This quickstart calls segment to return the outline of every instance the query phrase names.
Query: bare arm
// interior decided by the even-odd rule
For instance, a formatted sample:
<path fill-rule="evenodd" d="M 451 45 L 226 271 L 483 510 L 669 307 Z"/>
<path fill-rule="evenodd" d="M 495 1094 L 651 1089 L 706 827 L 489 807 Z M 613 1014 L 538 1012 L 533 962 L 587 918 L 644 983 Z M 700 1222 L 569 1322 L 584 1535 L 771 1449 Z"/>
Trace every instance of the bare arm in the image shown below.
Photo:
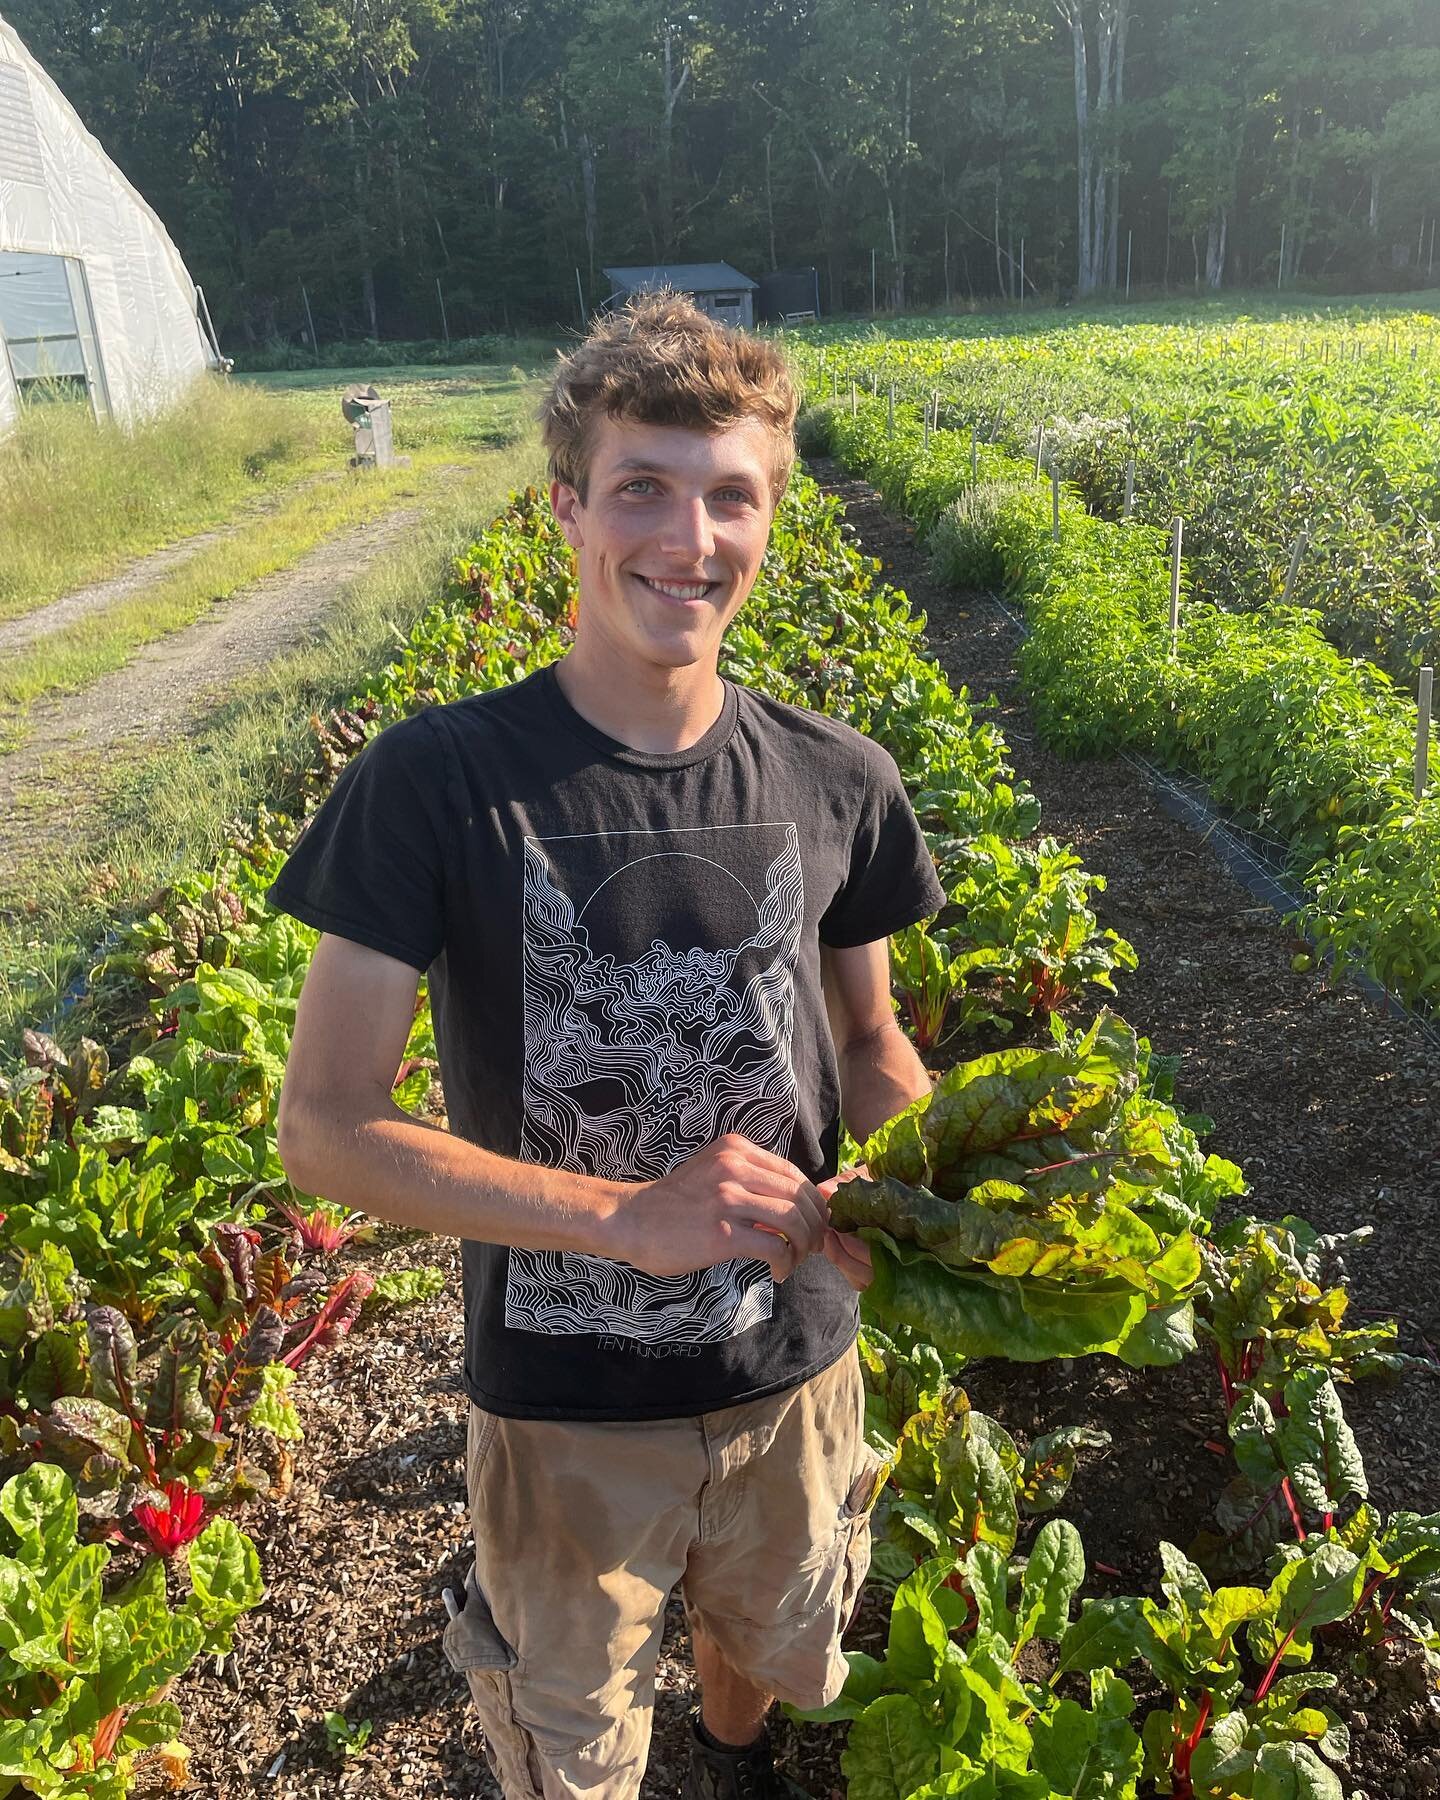
<path fill-rule="evenodd" d="M 900 1028 L 891 1003 L 888 939 L 855 948 L 838 949 L 822 946 L 822 979 L 840 1073 L 843 1119 L 852 1136 L 862 1142 L 881 1125 L 931 1090 L 931 1080 L 915 1050 Z M 868 1245 L 858 1235 L 828 1230 L 824 1254 L 856 1289 L 864 1289 L 871 1277 L 871 1257 Z M 841 1176 L 820 1188 L 828 1199 Z"/>
<path fill-rule="evenodd" d="M 824 1242 L 825 1203 L 795 1166 L 739 1137 L 723 1138 L 658 1182 L 613 1182 L 503 1157 L 405 1114 L 393 1101 L 392 1087 L 413 1019 L 419 976 L 408 964 L 327 933 L 320 940 L 303 988 L 280 1106 L 277 1146 L 288 1176 L 302 1190 L 404 1225 L 501 1245 L 607 1255 L 657 1275 L 684 1273 L 739 1256 L 765 1260 L 780 1281 Z"/>
<path fill-rule="evenodd" d="M 931 1089 L 932 1083 L 919 1056 L 900 1027 L 892 1005 L 888 939 L 853 948 L 838 949 L 822 946 L 822 975 L 828 1014 L 838 1059 L 844 1123 L 859 1142 Z"/>

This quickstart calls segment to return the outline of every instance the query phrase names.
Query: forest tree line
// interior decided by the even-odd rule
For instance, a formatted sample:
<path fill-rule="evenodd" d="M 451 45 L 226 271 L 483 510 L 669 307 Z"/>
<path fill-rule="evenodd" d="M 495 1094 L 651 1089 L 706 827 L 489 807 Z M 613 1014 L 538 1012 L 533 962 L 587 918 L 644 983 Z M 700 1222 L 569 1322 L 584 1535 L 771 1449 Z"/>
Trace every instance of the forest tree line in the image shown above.
<path fill-rule="evenodd" d="M 302 334 L 308 305 L 318 336 L 430 337 L 453 333 L 571 324 L 609 295 L 604 265 L 725 259 L 749 275 L 814 264 L 825 312 L 1142 291 L 1309 284 L 1332 290 L 1404 289 L 1432 283 L 1440 192 L 1440 0 L 750 0 L 689 0 L 693 11 L 650 0 L 6 0 L 6 15 L 167 225 L 206 294 L 222 339 L 241 347 Z"/>

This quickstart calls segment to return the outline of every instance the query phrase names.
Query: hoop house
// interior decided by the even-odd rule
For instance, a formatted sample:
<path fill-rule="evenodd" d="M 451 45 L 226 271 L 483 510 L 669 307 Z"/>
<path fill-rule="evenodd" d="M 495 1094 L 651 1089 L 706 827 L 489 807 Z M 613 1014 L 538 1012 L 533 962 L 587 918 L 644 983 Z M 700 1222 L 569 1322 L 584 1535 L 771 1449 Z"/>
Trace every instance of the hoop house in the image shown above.
<path fill-rule="evenodd" d="M 107 156 L 60 91 L 4 19 L 0 17 L 0 433 L 13 423 L 28 390 L 50 394 L 67 387 L 87 398 L 97 417 L 111 416 L 128 423 L 161 409 L 220 358 L 202 319 L 204 302 L 158 217 Z"/>

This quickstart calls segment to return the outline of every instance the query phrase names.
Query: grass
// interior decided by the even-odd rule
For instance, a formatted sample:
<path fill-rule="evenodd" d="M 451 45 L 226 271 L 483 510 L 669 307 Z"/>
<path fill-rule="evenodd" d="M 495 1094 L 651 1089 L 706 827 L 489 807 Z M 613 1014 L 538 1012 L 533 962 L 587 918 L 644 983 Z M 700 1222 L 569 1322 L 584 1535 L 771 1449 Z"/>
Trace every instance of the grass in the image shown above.
<path fill-rule="evenodd" d="M 263 669 L 230 692 L 193 737 L 81 761 L 57 751 L 33 787 L 31 802 L 39 818 L 64 821 L 63 837 L 21 843 L 0 877 L 0 1055 L 14 1055 L 24 1026 L 46 1017 L 65 1043 L 80 1034 L 74 1017 L 52 1018 L 60 1001 L 84 976 L 112 920 L 136 915 L 147 896 L 181 871 L 208 866 L 227 842 L 231 822 L 252 817 L 256 804 L 273 794 L 278 771 L 309 759 L 309 716 L 345 702 L 395 648 L 395 631 L 405 633 L 433 599 L 455 556 L 500 507 L 511 488 L 539 476 L 542 459 L 532 433 L 504 448 L 488 451 L 459 484 L 433 491 L 415 531 L 338 597 L 318 641 Z"/>
<path fill-rule="evenodd" d="M 536 386 L 524 369 L 469 365 L 450 369 L 381 371 L 392 407 L 396 450 L 413 461 L 410 469 L 376 471 L 280 491 L 271 507 L 136 592 L 9 654 L 0 673 L 0 754 L 14 749 L 26 739 L 26 708 L 46 696 L 76 691 L 124 664 L 137 648 L 191 624 L 212 603 L 293 562 L 330 536 L 378 515 L 422 490 L 440 465 L 470 464 L 528 430 Z M 184 403 L 177 416 L 137 434 L 137 456 L 153 476 L 166 470 L 178 490 L 187 478 L 167 461 L 189 440 L 194 409 L 217 402 L 238 444 L 239 421 L 266 418 L 283 423 L 285 441 L 317 449 L 307 464 L 290 463 L 291 478 L 319 466 L 342 472 L 353 440 L 338 403 L 346 386 L 373 378 L 371 370 L 298 371 L 208 386 L 206 396 Z M 62 472 L 74 473 L 97 434 L 74 410 L 49 407 L 27 414 L 18 446 L 0 446 L 0 475 L 12 449 L 28 467 L 48 445 L 50 504 L 54 505 Z M 82 490 L 76 510 L 85 513 L 84 536 L 95 537 L 109 512 L 111 493 L 107 488 L 98 499 Z M 42 486 L 31 483 L 36 503 L 18 537 L 32 557 L 45 533 L 38 504 Z M 210 465 L 200 465 L 195 479 L 209 493 Z M 100 433 L 102 462 L 108 454 L 108 433 Z"/>
<path fill-rule="evenodd" d="M 446 460 L 441 452 L 431 452 L 419 468 L 348 473 L 338 480 L 304 488 L 242 533 L 201 550 L 169 576 L 10 655 L 0 673 L 0 754 L 15 749 L 26 737 L 25 709 L 44 696 L 76 691 L 124 664 L 135 649 L 192 623 L 209 606 L 263 576 L 288 567 L 332 534 L 373 518 L 418 495 L 435 464 Z"/>
<path fill-rule="evenodd" d="M 340 396 L 348 385 L 370 382 L 391 405 L 395 449 L 406 455 L 442 446 L 476 451 L 508 441 L 523 426 L 534 403 L 534 377 L 542 362 L 527 367 L 469 363 L 445 368 L 390 368 L 360 365 L 339 369 L 302 370 L 231 378 L 236 386 L 277 397 L 313 430 L 333 429 L 337 442 L 349 445 L 349 428 L 340 416 Z"/>
<path fill-rule="evenodd" d="M 0 621 L 21 616 L 73 589 L 112 573 L 132 558 L 229 518 L 254 499 L 288 484 L 317 464 L 329 446 L 318 416 L 260 388 L 204 378 L 179 405 L 128 435 L 114 424 L 96 425 L 87 408 L 66 402 L 28 407 L 18 425 L 0 441 Z"/>

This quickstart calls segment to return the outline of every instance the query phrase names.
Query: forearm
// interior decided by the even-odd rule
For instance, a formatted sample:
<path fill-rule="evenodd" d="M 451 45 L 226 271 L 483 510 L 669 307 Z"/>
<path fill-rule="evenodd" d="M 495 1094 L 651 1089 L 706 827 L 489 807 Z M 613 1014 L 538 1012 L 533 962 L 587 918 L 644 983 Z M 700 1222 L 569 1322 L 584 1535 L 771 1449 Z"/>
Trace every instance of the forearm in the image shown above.
<path fill-rule="evenodd" d="M 288 1175 L 299 1189 L 382 1219 L 435 1234 L 540 1250 L 612 1254 L 617 1217 L 634 1187 L 506 1158 L 407 1115 L 387 1100 L 373 1115 L 351 1120 L 312 1111 L 286 1111 L 279 1150 Z"/>
<path fill-rule="evenodd" d="M 843 1120 L 851 1135 L 861 1144 L 880 1126 L 931 1090 L 933 1084 L 917 1052 L 896 1022 L 849 1043 L 839 1055 Z"/>

